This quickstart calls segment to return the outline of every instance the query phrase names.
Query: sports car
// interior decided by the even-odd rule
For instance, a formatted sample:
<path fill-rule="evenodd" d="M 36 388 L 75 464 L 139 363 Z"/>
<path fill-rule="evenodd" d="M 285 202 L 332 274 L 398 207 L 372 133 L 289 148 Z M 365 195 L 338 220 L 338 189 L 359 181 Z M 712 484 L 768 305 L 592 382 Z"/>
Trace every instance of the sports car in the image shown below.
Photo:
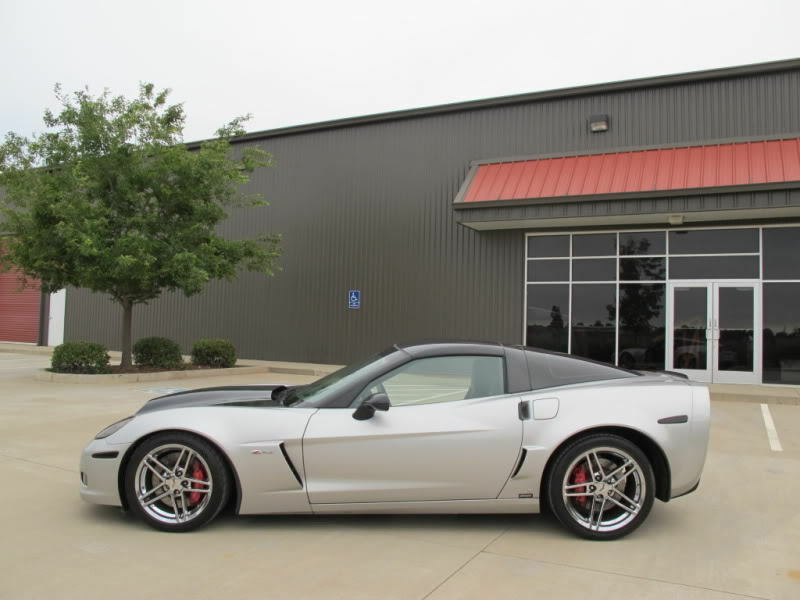
<path fill-rule="evenodd" d="M 136 414 L 104 428 L 81 454 L 81 497 L 92 503 L 121 506 L 157 529 L 175 532 L 191 531 L 210 522 L 228 505 L 238 514 L 314 513 L 535 513 L 547 507 L 568 530 L 590 539 L 609 540 L 628 534 L 644 522 L 656 498 L 664 502 L 697 489 L 705 460 L 709 431 L 710 409 L 708 388 L 677 374 L 637 372 L 556 353 L 498 344 L 460 342 L 397 345 L 365 361 L 339 370 L 306 386 L 260 385 L 198 389 L 150 399 Z"/>

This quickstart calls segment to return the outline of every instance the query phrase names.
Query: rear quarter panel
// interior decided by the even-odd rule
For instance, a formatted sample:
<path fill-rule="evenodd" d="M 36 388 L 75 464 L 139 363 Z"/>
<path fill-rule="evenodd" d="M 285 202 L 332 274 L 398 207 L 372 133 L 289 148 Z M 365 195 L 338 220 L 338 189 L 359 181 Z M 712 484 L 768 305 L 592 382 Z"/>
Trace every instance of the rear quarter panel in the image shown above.
<path fill-rule="evenodd" d="M 516 498 L 525 493 L 538 498 L 542 476 L 549 459 L 561 444 L 579 434 L 588 434 L 591 430 L 604 427 L 623 427 L 637 431 L 651 438 L 663 451 L 670 467 L 672 479 L 671 491 L 692 487 L 697 480 L 705 457 L 705 448 L 693 440 L 692 431 L 695 418 L 693 411 L 693 387 L 683 380 L 648 377 L 640 379 L 630 379 L 602 383 L 584 384 L 540 391 L 526 395 L 525 399 L 531 402 L 531 419 L 524 421 L 523 441 L 526 457 L 523 466 L 509 481 L 501 494 L 500 498 Z M 551 406 L 553 398 L 557 399 L 558 411 L 552 419 L 534 419 L 534 403 L 538 400 L 548 400 L 542 405 Z M 690 418 L 686 424 L 658 424 L 658 419 L 686 414 Z M 704 427 L 707 435 L 707 419 L 704 424 L 701 417 L 698 432 Z"/>

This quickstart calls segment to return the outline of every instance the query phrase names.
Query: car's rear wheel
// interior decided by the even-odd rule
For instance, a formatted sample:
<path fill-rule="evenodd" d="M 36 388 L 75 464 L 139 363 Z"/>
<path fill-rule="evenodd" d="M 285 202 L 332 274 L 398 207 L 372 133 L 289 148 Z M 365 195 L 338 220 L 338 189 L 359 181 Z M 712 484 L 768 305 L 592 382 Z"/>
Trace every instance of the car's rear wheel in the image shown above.
<path fill-rule="evenodd" d="M 191 531 L 210 522 L 225 505 L 230 493 L 230 476 L 224 461 L 217 450 L 205 440 L 190 434 L 179 432 L 166 432 L 147 439 L 136 449 L 128 462 L 124 476 L 124 488 L 128 504 L 132 511 L 150 525 L 161 530 L 175 532 Z"/>
<path fill-rule="evenodd" d="M 597 434 L 580 439 L 567 447 L 557 456 L 548 480 L 548 500 L 554 514 L 565 527 L 583 537 L 596 540 L 611 540 L 625 536 L 640 526 L 651 510 L 655 494 L 655 479 L 652 467 L 645 454 L 634 444 L 622 437 L 609 434 Z"/>

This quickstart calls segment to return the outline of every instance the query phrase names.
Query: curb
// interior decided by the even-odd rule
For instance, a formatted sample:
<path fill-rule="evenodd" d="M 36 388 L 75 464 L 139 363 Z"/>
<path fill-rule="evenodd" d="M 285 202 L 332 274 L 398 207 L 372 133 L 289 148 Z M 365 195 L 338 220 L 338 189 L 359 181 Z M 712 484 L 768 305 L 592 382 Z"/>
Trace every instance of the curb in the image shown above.
<path fill-rule="evenodd" d="M 10 353 L 25 354 L 50 355 L 53 351 L 54 347 L 50 346 L 38 346 L 31 344 L 7 342 L 2 342 L 0 345 L 0 352 Z"/>
<path fill-rule="evenodd" d="M 800 398 L 796 397 L 768 395 L 760 395 L 728 393 L 712 393 L 711 398 L 712 402 L 733 402 L 755 404 L 785 405 L 796 406 L 800 406 Z"/>
<path fill-rule="evenodd" d="M 272 373 L 314 376 L 319 377 L 331 373 L 336 368 L 328 369 L 259 365 L 255 366 L 245 366 L 221 369 L 167 371 L 152 373 L 105 374 L 97 375 L 54 373 L 44 370 L 38 372 L 35 376 L 36 381 L 77 384 L 106 383 L 123 383 L 146 382 L 175 380 L 197 378 L 246 375 L 262 373 Z"/>

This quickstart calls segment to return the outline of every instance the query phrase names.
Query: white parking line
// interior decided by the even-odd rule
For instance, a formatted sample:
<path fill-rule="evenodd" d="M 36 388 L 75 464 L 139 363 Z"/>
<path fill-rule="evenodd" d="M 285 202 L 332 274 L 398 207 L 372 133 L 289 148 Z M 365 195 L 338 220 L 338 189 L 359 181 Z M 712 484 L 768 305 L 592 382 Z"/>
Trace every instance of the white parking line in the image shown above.
<path fill-rule="evenodd" d="M 761 411 L 767 433 L 769 444 L 772 451 L 780 452 L 782 449 L 776 429 L 770 412 L 767 404 L 761 404 Z"/>

